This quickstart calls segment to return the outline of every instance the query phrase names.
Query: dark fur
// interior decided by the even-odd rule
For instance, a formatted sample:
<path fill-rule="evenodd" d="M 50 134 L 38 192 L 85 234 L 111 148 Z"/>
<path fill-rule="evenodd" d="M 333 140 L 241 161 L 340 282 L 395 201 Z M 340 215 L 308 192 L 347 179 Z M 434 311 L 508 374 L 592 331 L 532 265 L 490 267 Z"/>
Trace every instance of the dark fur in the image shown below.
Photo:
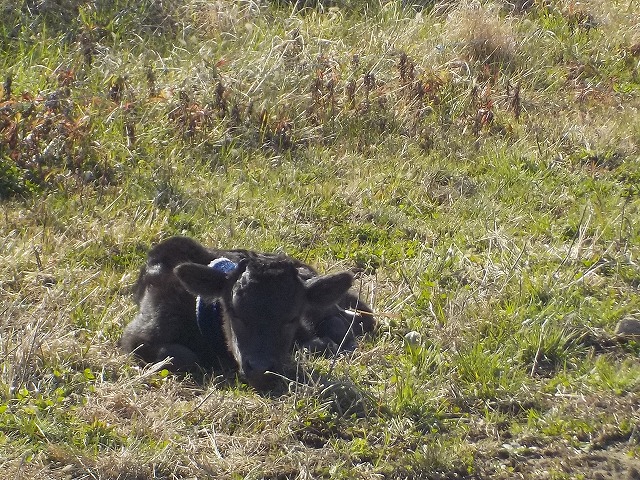
<path fill-rule="evenodd" d="M 281 373 L 295 343 L 316 350 L 336 351 L 341 341 L 346 349 L 354 349 L 355 335 L 373 330 L 375 322 L 370 309 L 349 289 L 354 278 L 347 272 L 321 276 L 309 266 L 290 257 L 243 250 L 219 250 L 207 249 L 194 240 L 184 237 L 173 237 L 155 246 L 149 253 L 146 265 L 142 267 L 133 295 L 141 311 L 125 329 L 119 345 L 127 352 L 134 352 L 143 362 L 152 363 L 172 356 L 172 369 L 179 371 L 189 371 L 197 368 L 238 367 L 249 384 L 259 389 L 269 389 L 273 384 L 273 377 L 266 372 Z M 222 324 L 211 338 L 204 338 L 197 325 L 194 300 L 198 294 L 210 302 L 219 301 L 222 309 Z M 219 257 L 227 257 L 239 266 L 227 275 L 205 266 Z M 355 309 L 359 312 L 354 318 L 343 309 Z"/>

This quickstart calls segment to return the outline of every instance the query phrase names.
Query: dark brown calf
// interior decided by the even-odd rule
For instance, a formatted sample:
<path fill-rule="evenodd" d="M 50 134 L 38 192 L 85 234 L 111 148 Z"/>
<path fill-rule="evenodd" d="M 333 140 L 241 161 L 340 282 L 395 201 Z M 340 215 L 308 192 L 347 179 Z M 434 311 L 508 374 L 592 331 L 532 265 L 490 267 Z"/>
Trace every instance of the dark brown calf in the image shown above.
<path fill-rule="evenodd" d="M 375 322 L 370 309 L 350 290 L 353 280 L 351 273 L 344 272 L 320 276 L 310 266 L 284 255 L 263 254 L 245 250 L 212 250 L 187 237 L 173 237 L 157 245 L 149 252 L 147 263 L 141 270 L 135 289 L 135 298 L 140 310 L 137 316 L 125 329 L 119 345 L 126 351 L 134 353 L 145 362 L 150 363 L 172 357 L 172 369 L 179 371 L 235 365 L 250 385 L 261 390 L 272 388 L 276 376 L 269 373 L 281 374 L 295 343 L 317 350 L 335 351 L 340 343 L 346 349 L 354 348 L 354 335 L 372 331 Z"/>

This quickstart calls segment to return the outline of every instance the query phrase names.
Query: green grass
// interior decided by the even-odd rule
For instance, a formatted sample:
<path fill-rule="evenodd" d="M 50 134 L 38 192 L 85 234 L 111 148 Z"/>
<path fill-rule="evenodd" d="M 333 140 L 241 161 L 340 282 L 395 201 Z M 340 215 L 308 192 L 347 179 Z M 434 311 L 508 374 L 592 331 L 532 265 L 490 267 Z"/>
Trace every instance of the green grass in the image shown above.
<path fill-rule="evenodd" d="M 636 478 L 639 469 L 639 341 L 614 337 L 616 322 L 640 311 L 640 189 L 640 51 L 634 2 L 551 1 L 509 2 L 377 2 L 322 2 L 297 10 L 288 2 L 118 1 L 0 2 L 0 95 L 0 465 L 9 477 L 42 478 Z M 310 380 L 277 397 L 259 395 L 241 384 L 213 376 L 201 384 L 157 370 L 141 370 L 115 346 L 123 328 L 136 315 L 130 291 L 150 245 L 175 234 L 191 235 L 209 246 L 287 252 L 326 271 L 360 268 L 356 285 L 378 314 L 379 328 L 352 353 L 335 360 L 295 355 Z M 404 335 L 416 331 L 419 341 L 409 345 Z"/>

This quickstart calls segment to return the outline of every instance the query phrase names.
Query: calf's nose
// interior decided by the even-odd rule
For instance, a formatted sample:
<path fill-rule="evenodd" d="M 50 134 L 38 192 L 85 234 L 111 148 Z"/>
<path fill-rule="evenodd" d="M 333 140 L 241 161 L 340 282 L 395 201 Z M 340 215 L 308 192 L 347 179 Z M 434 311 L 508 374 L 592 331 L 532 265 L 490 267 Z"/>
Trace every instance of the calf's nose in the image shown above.
<path fill-rule="evenodd" d="M 267 359 L 247 359 L 243 361 L 242 371 L 249 385 L 258 390 L 269 390 L 275 387 L 280 370 L 280 365 L 275 361 Z"/>

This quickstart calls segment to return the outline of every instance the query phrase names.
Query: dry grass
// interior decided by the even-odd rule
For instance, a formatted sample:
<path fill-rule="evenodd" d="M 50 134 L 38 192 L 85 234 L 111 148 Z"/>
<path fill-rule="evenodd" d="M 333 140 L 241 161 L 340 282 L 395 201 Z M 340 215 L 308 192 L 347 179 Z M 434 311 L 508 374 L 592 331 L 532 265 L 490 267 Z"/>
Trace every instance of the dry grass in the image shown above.
<path fill-rule="evenodd" d="M 494 64 L 508 70 L 513 68 L 517 51 L 517 42 L 510 18 L 501 17 L 499 5 L 495 4 L 473 1 L 471 2 L 462 2 L 448 13 L 445 29 L 447 42 L 461 49 L 469 60 L 476 61 L 489 65 Z"/>

